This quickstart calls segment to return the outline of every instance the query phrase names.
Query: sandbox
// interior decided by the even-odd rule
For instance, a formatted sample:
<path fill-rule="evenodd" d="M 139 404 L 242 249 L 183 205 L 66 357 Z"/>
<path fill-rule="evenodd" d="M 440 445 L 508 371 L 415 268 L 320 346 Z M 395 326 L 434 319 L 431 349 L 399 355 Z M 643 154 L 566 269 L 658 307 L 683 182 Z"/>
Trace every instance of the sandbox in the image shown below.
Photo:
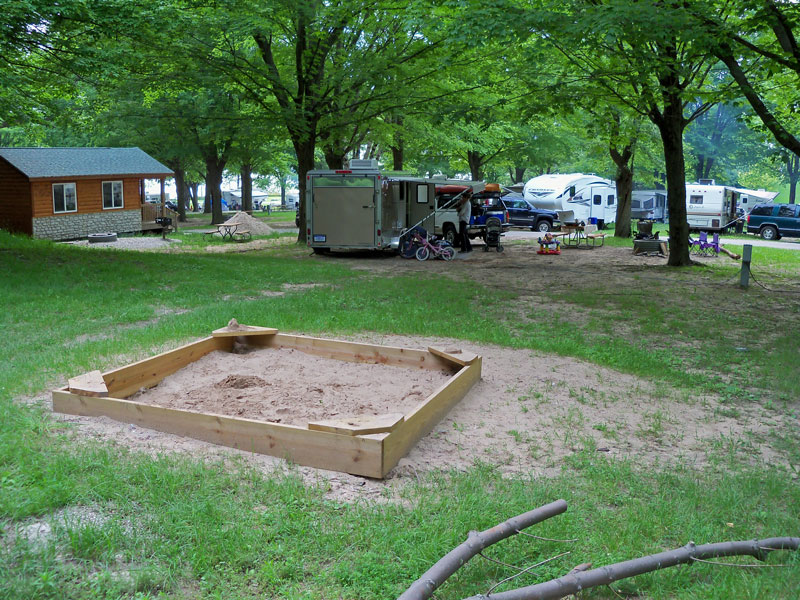
<path fill-rule="evenodd" d="M 84 416 L 107 416 L 115 420 L 244 450 L 285 458 L 298 464 L 370 477 L 381 478 L 458 403 L 481 376 L 481 357 L 455 348 L 410 349 L 283 334 L 274 329 L 233 324 L 213 332 L 211 336 L 133 364 L 102 373 L 96 371 L 70 379 L 68 386 L 52 391 L 53 411 Z"/>

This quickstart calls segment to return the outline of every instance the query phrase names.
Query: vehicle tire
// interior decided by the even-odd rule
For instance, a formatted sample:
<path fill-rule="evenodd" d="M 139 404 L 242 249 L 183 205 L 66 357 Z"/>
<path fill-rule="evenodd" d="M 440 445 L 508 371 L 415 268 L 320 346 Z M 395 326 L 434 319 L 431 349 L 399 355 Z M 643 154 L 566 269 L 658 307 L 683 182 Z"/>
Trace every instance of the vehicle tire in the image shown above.
<path fill-rule="evenodd" d="M 112 242 L 116 242 L 118 238 L 116 232 L 107 232 L 103 233 L 94 233 L 88 235 L 88 241 L 90 244 L 95 243 Z"/>
<path fill-rule="evenodd" d="M 443 248 L 440 255 L 440 257 L 446 261 L 454 260 L 453 259 L 455 255 L 455 251 L 452 247 L 448 246 Z"/>
<path fill-rule="evenodd" d="M 760 232 L 761 238 L 765 240 L 777 240 L 779 237 L 778 231 L 776 227 L 769 225 L 763 227 Z"/>
<path fill-rule="evenodd" d="M 454 246 L 456 241 L 457 233 L 455 228 L 452 224 L 448 223 L 443 226 L 443 237 L 445 241 L 452 246 Z"/>
<path fill-rule="evenodd" d="M 423 247 L 418 248 L 416 254 L 416 258 L 420 261 L 424 261 L 428 259 L 430 253 L 427 247 L 421 246 Z"/>
<path fill-rule="evenodd" d="M 548 221 L 543 219 L 536 222 L 533 228 L 532 226 L 532 231 L 537 231 L 541 233 L 546 233 L 552 230 L 552 224 Z"/>
<path fill-rule="evenodd" d="M 502 253 L 504 251 L 504 247 L 501 245 L 499 243 L 496 249 L 498 253 Z"/>
<path fill-rule="evenodd" d="M 315 247 L 313 248 L 312 249 L 313 253 L 318 255 L 326 253 L 329 249 L 330 248 Z"/>

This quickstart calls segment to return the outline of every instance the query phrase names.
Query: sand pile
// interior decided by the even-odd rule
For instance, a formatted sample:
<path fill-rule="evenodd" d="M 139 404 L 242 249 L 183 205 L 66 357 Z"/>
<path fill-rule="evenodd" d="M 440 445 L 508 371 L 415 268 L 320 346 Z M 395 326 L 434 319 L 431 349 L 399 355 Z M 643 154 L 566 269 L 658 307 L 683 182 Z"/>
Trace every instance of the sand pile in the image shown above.
<path fill-rule="evenodd" d="M 236 213 L 224 223 L 229 224 L 237 223 L 243 228 L 249 230 L 254 235 L 264 235 L 274 233 L 274 230 L 267 224 L 242 211 Z"/>

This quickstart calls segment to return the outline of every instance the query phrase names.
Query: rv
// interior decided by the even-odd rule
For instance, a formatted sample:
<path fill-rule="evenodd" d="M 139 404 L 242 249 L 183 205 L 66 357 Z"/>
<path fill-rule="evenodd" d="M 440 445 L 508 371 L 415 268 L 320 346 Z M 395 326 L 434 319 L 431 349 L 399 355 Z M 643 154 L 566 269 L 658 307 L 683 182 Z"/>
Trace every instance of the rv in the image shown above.
<path fill-rule="evenodd" d="M 526 183 L 523 190 L 524 198 L 538 208 L 553 210 L 559 213 L 559 217 L 562 222 L 580 222 L 589 223 L 595 221 L 600 229 L 606 224 L 616 221 L 617 200 L 615 183 L 602 177 L 577 173 L 578 174 L 546 174 L 533 178 Z"/>
<path fill-rule="evenodd" d="M 451 208 L 451 199 L 436 194 L 436 187 L 456 181 L 398 176 L 381 173 L 376 160 L 352 160 L 345 170 L 314 170 L 307 173 L 306 190 L 306 210 L 307 244 L 317 253 L 332 249 L 398 249 L 402 231 L 419 224 L 429 231 L 454 241 L 458 228 L 457 212 Z M 483 190 L 484 183 L 457 181 L 477 191 Z"/>
<path fill-rule="evenodd" d="M 722 231 L 727 229 L 737 220 L 737 205 L 738 193 L 732 188 L 714 184 L 713 180 L 704 180 L 703 183 L 686 184 L 686 204 L 687 220 L 690 230 L 715 231 Z"/>
<path fill-rule="evenodd" d="M 772 192 L 762 189 L 756 190 L 740 188 L 733 188 L 739 195 L 737 208 L 741 214 L 748 214 L 755 204 L 774 202 L 775 198 L 779 195 L 779 192 Z"/>
<path fill-rule="evenodd" d="M 637 220 L 651 220 L 661 222 L 665 222 L 668 216 L 665 190 L 635 190 L 632 192 L 631 205 L 631 218 Z"/>

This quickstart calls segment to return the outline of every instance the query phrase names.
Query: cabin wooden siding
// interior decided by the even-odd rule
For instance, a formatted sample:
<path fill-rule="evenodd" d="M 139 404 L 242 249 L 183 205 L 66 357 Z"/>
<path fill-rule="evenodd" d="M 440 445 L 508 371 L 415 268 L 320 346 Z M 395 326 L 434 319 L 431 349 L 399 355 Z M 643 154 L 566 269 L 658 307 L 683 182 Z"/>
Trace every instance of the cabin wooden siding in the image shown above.
<path fill-rule="evenodd" d="M 4 160 L 0 158 L 0 180 L 2 184 L 0 188 L 0 228 L 13 232 L 32 235 L 31 206 L 31 188 L 27 177 L 14 167 Z"/>
<path fill-rule="evenodd" d="M 83 214 L 137 209 L 141 208 L 140 178 L 122 178 L 110 176 L 109 177 L 88 179 L 84 178 L 37 180 L 32 182 L 33 210 L 32 216 L 36 218 L 54 216 L 65 214 Z M 52 186 L 57 183 L 75 183 L 76 187 L 77 213 L 55 213 L 53 207 L 53 197 Z M 103 209 L 102 200 L 102 183 L 106 181 L 123 181 L 123 208 Z"/>

